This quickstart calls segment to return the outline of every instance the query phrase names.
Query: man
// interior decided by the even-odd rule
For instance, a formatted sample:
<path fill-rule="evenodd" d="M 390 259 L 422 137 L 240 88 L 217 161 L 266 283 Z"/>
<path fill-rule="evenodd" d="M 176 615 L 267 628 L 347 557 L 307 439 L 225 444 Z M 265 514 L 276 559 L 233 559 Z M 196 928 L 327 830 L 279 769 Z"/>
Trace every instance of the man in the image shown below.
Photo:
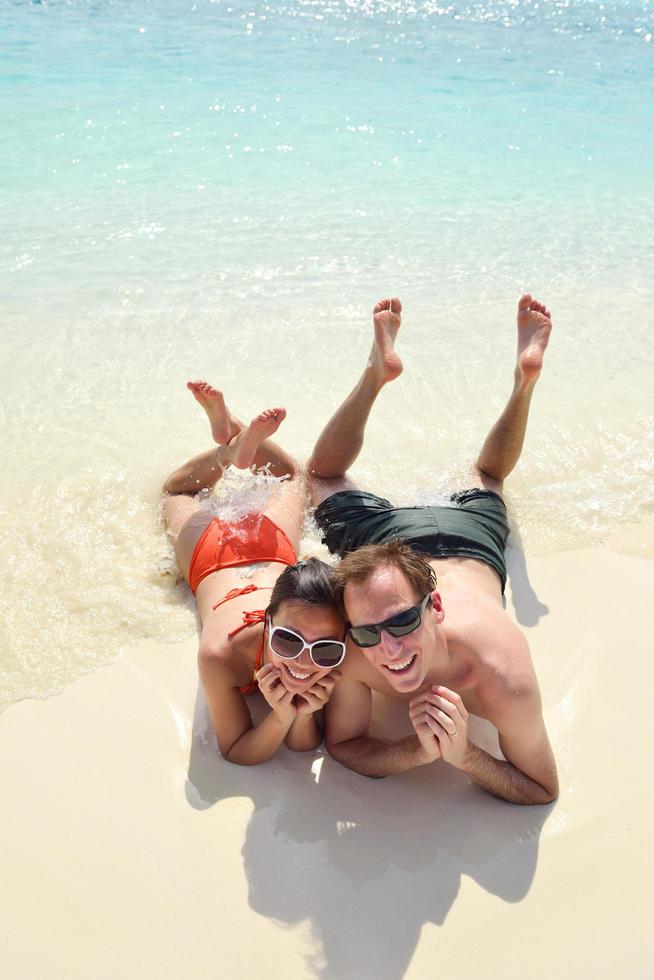
<path fill-rule="evenodd" d="M 551 331 L 550 311 L 526 294 L 518 304 L 518 347 L 513 391 L 502 414 L 487 437 L 475 465 L 474 488 L 454 495 L 450 507 L 393 508 L 388 501 L 359 490 L 345 475 L 361 450 L 367 418 L 381 388 L 400 374 L 403 366 L 394 348 L 402 311 L 399 299 L 382 300 L 374 309 L 375 338 L 370 359 L 357 385 L 320 435 L 309 463 L 317 521 L 332 552 L 345 555 L 339 569 L 349 627 L 348 655 L 328 708 L 326 735 L 329 752 L 344 765 L 367 776 L 382 777 L 442 759 L 464 772 L 488 792 L 516 804 L 547 804 L 559 794 L 556 768 L 542 716 L 540 695 L 526 640 L 503 608 L 502 598 L 506 577 L 504 550 L 508 529 L 501 487 L 521 454 L 531 398 Z M 373 690 L 406 700 L 414 734 L 395 742 L 368 736 Z M 495 758 L 472 742 L 468 735 L 468 711 L 491 721 L 497 729 L 504 760 Z"/>

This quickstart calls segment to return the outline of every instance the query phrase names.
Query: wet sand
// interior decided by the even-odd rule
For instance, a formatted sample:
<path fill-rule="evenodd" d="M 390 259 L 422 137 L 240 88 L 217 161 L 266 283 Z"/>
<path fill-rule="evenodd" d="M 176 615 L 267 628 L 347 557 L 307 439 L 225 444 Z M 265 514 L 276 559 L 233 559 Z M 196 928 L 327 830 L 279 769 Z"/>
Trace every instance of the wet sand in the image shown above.
<path fill-rule="evenodd" d="M 15 703 L 0 718 L 0 776 L 5 794 L 0 825 L 5 846 L 2 906 L 4 975 L 32 980 L 286 976 L 388 980 L 433 977 L 435 969 L 466 978 L 480 974 L 510 978 L 645 978 L 654 970 L 654 937 L 646 908 L 654 859 L 650 841 L 654 802 L 649 776 L 653 682 L 650 617 L 654 564 L 649 558 L 596 548 L 524 561 L 511 550 L 508 607 L 529 637 L 560 772 L 561 796 L 553 806 L 522 808 L 492 799 L 443 762 L 386 780 L 368 780 L 347 771 L 320 752 L 299 756 L 282 750 L 269 766 L 253 769 L 234 767 L 220 759 L 210 732 L 195 667 L 195 641 L 166 645 L 149 642 L 123 653 L 113 665 L 79 679 L 56 698 Z M 378 700 L 375 723 L 390 734 L 406 723 L 396 705 Z M 492 746 L 494 731 L 479 721 L 475 735 Z M 633 553 L 641 550 L 642 536 L 634 535 Z"/>

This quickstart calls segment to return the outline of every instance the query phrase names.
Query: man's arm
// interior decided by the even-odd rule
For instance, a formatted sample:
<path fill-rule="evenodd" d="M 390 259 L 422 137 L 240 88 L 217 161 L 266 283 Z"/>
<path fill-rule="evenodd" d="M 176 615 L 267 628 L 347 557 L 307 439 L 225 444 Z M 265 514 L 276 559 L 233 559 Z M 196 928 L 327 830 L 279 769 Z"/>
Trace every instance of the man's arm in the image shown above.
<path fill-rule="evenodd" d="M 363 775 L 377 778 L 402 772 L 429 761 L 423 758 L 419 739 L 415 735 L 396 741 L 374 738 L 368 735 L 372 705 L 372 692 L 365 683 L 346 675 L 338 683 L 325 710 L 326 732 L 326 742 L 328 750 L 335 759 L 348 768 Z"/>
<path fill-rule="evenodd" d="M 558 783 L 555 769 L 540 781 L 531 778 L 515 765 L 507 761 L 499 760 L 469 741 L 469 750 L 464 761 L 458 768 L 465 772 L 486 791 L 509 802 L 525 805 L 542 805 L 552 803 L 558 795 Z"/>
<path fill-rule="evenodd" d="M 494 618 L 487 607 L 475 630 L 472 623 L 469 638 L 479 650 L 479 670 L 476 697 L 479 714 L 490 721 L 498 730 L 500 746 L 506 761 L 497 759 L 467 739 L 467 713 L 460 697 L 444 690 L 440 691 L 454 706 L 453 711 L 462 719 L 466 738 L 456 737 L 453 745 L 450 731 L 440 741 L 441 754 L 448 761 L 466 773 L 487 791 L 510 802 L 521 804 L 548 804 L 558 796 L 558 781 L 555 762 L 543 720 L 540 693 L 526 638 L 503 610 L 496 609 Z M 454 727 L 448 723 L 445 727 L 451 731 Z"/>
<path fill-rule="evenodd" d="M 401 773 L 433 760 L 420 757 L 420 743 L 417 736 L 409 736 L 397 741 L 363 736 L 338 743 L 326 743 L 331 755 L 346 767 L 360 774 L 374 778 L 378 778 Z"/>
<path fill-rule="evenodd" d="M 540 691 L 535 681 L 533 685 L 525 686 L 514 694 L 501 707 L 495 722 L 498 729 L 500 748 L 507 761 L 503 765 L 507 767 L 509 782 L 505 789 L 510 793 L 524 798 L 511 800 L 520 803 L 551 803 L 557 798 L 559 791 L 558 777 L 555 761 L 543 719 Z M 511 798 L 503 791 L 502 796 L 506 799 Z"/>
<path fill-rule="evenodd" d="M 491 794 L 517 804 L 548 804 L 558 796 L 558 781 L 554 759 L 542 717 L 540 694 L 535 679 L 525 678 L 521 683 L 515 679 L 496 700 L 490 720 L 498 727 L 501 749 L 507 760 L 498 760 L 468 739 L 468 713 L 459 695 L 440 685 L 411 702 L 411 717 L 425 752 L 433 751 L 435 759 L 439 755 L 452 765 L 464 772 Z"/>

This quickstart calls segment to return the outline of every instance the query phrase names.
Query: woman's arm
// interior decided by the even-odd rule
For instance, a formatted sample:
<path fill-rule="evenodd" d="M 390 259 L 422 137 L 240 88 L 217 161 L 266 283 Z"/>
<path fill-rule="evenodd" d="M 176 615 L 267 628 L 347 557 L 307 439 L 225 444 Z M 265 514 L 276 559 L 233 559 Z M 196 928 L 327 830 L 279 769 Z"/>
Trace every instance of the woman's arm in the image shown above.
<path fill-rule="evenodd" d="M 245 699 L 238 689 L 231 660 L 226 651 L 206 653 L 201 651 L 198 658 L 199 670 L 220 752 L 228 761 L 242 765 L 256 765 L 269 761 L 283 742 L 296 717 L 296 711 L 289 698 L 285 699 L 283 693 L 278 693 L 276 706 L 258 726 L 254 726 Z"/>
<path fill-rule="evenodd" d="M 317 721 L 316 714 L 306 715 L 298 715 L 291 726 L 285 738 L 286 747 L 293 751 L 302 752 L 311 751 L 319 747 L 322 742 L 323 736 L 322 731 Z"/>
<path fill-rule="evenodd" d="M 335 669 L 323 676 L 308 690 L 301 694 L 295 695 L 297 715 L 285 739 L 286 746 L 293 751 L 311 751 L 318 747 L 323 740 L 322 710 L 329 701 L 335 686 L 341 678 L 341 670 Z"/>

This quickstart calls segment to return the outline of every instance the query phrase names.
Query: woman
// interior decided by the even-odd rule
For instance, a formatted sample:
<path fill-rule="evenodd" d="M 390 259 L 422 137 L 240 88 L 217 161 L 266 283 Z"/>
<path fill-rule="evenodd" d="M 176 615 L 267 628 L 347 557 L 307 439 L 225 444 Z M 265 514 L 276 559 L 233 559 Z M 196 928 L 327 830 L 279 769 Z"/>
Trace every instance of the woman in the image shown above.
<path fill-rule="evenodd" d="M 213 439 L 219 446 L 187 462 L 170 476 L 164 485 L 166 521 L 180 567 L 196 598 L 203 627 L 198 657 L 199 669 L 220 751 L 227 760 L 247 766 L 269 761 L 283 742 L 291 749 L 302 752 L 319 746 L 322 737 L 316 715 L 330 698 L 345 652 L 343 615 L 329 566 L 316 559 L 296 562 L 304 511 L 305 490 L 301 472 L 295 461 L 270 439 L 286 416 L 283 408 L 265 410 L 245 428 L 227 409 L 221 393 L 205 382 L 188 382 L 187 386 L 209 417 Z M 282 479 L 277 496 L 260 512 L 230 523 L 212 516 L 195 495 L 214 486 L 226 467 L 250 468 L 253 464 Z M 244 697 L 258 686 L 272 711 L 255 727 Z"/>

